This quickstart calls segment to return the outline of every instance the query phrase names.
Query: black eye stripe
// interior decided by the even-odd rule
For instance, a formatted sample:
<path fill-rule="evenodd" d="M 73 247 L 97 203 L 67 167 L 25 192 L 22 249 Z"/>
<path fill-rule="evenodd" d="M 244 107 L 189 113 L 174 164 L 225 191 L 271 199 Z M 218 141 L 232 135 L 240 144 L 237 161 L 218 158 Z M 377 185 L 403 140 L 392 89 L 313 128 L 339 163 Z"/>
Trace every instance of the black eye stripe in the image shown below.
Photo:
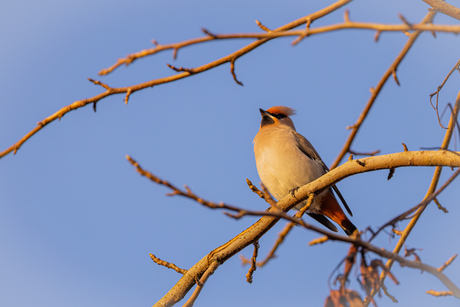
<path fill-rule="evenodd" d="M 274 117 L 279 118 L 277 119 L 282 119 L 288 116 L 285 115 L 280 113 L 273 113 L 267 112 L 270 114 Z"/>

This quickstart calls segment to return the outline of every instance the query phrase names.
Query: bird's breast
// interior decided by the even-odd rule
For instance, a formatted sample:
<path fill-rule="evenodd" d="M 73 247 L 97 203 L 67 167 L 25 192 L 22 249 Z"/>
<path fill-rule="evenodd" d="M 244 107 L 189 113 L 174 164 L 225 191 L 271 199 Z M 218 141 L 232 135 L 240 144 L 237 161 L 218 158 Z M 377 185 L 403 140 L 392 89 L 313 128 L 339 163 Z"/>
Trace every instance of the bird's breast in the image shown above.
<path fill-rule="evenodd" d="M 254 141 L 254 149 L 257 168 L 260 178 L 271 194 L 279 200 L 286 195 L 293 189 L 306 184 L 320 177 L 323 173 L 322 167 L 317 162 L 306 155 L 297 147 L 294 134 L 282 130 L 280 131 L 273 130 L 268 133 L 258 134 Z"/>

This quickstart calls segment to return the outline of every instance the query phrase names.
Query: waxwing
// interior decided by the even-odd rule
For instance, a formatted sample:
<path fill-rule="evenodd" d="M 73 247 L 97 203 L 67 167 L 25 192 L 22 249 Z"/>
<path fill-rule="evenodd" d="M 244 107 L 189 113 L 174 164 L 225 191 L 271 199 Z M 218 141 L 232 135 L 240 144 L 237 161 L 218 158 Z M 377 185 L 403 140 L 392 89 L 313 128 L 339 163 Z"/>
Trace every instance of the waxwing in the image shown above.
<path fill-rule="evenodd" d="M 329 171 L 317 152 L 309 141 L 296 131 L 290 116 L 295 114 L 295 110 L 284 106 L 276 106 L 267 110 L 259 109 L 262 117 L 260 128 L 253 141 L 256 164 L 259 176 L 262 182 L 271 194 L 278 200 L 300 187 L 318 178 Z M 307 212 L 307 214 L 331 230 L 336 232 L 337 228 L 327 218 L 337 223 L 349 236 L 357 229 L 347 217 L 340 206 L 332 191 L 333 189 L 348 212 L 352 216 L 351 211 L 335 185 L 315 196 L 314 201 Z M 299 210 L 305 205 L 306 200 L 294 207 Z"/>

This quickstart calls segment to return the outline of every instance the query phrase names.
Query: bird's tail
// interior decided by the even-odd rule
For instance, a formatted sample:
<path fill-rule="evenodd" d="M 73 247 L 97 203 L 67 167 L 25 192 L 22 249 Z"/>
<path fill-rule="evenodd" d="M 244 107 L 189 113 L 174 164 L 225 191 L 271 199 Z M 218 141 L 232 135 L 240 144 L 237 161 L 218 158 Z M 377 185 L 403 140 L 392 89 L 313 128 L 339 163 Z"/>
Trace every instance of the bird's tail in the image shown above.
<path fill-rule="evenodd" d="M 339 225 L 345 232 L 349 237 L 357 228 L 353 224 L 348 218 L 343 211 L 333 194 L 327 191 L 321 200 L 321 204 L 320 209 L 317 213 L 319 213 L 329 218 Z"/>

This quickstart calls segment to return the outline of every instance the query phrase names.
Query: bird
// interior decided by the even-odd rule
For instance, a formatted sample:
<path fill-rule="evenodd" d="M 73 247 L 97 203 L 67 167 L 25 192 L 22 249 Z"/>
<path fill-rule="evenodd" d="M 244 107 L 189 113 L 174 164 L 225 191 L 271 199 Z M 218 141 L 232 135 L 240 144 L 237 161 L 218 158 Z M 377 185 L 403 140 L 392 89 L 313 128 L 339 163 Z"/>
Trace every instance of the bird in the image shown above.
<path fill-rule="evenodd" d="M 257 171 L 262 182 L 272 196 L 279 200 L 290 193 L 294 193 L 298 188 L 315 180 L 329 171 L 322 159 L 311 143 L 303 136 L 297 132 L 290 116 L 297 114 L 294 109 L 284 106 L 275 106 L 265 110 L 259 109 L 262 118 L 260 128 L 253 141 Z M 311 217 L 332 231 L 337 232 L 337 228 L 329 219 L 338 224 L 349 237 L 357 229 L 345 214 L 334 195 L 333 191 L 337 194 L 350 216 L 354 216 L 337 187 L 334 185 L 317 195 L 306 213 Z M 306 204 L 306 200 L 295 206 L 298 211 Z"/>

